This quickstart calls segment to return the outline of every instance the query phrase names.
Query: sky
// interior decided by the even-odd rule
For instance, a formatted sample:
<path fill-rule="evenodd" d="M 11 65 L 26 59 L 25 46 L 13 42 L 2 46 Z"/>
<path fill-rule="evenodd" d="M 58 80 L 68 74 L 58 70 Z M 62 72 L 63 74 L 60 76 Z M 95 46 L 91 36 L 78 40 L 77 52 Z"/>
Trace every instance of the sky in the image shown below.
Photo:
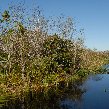
<path fill-rule="evenodd" d="M 109 0 L 25 0 L 26 6 L 29 7 L 31 6 L 32 8 L 33 4 L 32 1 L 35 1 L 43 11 L 44 15 L 47 16 L 53 16 L 57 17 L 61 15 L 62 14 L 66 16 L 68 16 L 73 17 L 78 28 L 83 29 L 84 29 L 85 40 L 85 44 L 87 47 L 88 48 L 94 49 L 95 48 L 100 51 L 109 50 Z M 2 11 L 6 9 L 11 2 L 12 1 L 16 4 L 21 1 L 23 1 L 24 0 L 0 0 L 0 10 Z"/>

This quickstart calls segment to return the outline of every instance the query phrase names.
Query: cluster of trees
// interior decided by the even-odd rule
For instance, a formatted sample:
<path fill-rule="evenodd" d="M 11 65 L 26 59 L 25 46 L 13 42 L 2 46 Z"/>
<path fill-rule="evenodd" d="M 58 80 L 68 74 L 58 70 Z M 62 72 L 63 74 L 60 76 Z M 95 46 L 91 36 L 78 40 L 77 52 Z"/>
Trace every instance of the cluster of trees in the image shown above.
<path fill-rule="evenodd" d="M 0 40 L 0 51 L 1 49 L 0 56 L 0 60 L 1 64 L 0 65 L 0 69 L 1 73 L 21 72 L 24 73 L 32 71 L 32 69 L 38 69 L 44 72 L 49 72 L 47 73 L 55 72 L 59 72 L 59 69 L 64 71 L 67 72 L 71 73 L 70 68 L 74 69 L 79 69 L 81 61 L 81 55 L 83 47 L 83 44 L 81 39 L 80 38 L 76 39 L 78 40 L 70 39 L 68 34 L 72 34 L 69 32 L 74 31 L 73 25 L 73 21 L 69 18 L 64 21 L 64 23 L 60 21 L 59 25 L 53 24 L 58 27 L 59 27 L 61 34 L 55 34 L 49 35 L 46 30 L 47 20 L 40 15 L 40 13 L 39 12 L 39 17 L 34 20 L 37 21 L 38 25 L 37 29 L 32 27 L 30 27 L 34 29 L 28 29 L 28 25 L 24 24 L 23 20 L 16 19 L 16 15 L 18 17 L 15 13 L 11 15 L 9 11 L 5 11 L 2 15 L 1 24 L 0 26 L 2 27 L 1 31 Z M 46 27 L 40 28 L 42 25 Z M 30 26 L 32 26 L 33 22 L 29 25 Z M 62 26 L 61 28 L 60 30 L 60 26 Z"/>
<path fill-rule="evenodd" d="M 71 18 L 64 19 L 60 17 L 57 21 L 52 20 L 54 19 L 49 20 L 47 19 L 43 16 L 38 8 L 29 16 L 28 20 L 26 20 L 25 13 L 22 7 L 18 6 L 19 7 L 10 7 L 10 11 L 4 11 L 4 12 L 1 17 L 0 28 L 0 74 L 7 75 L 11 75 L 12 78 L 14 77 L 12 75 L 20 75 L 18 79 L 24 81 L 28 81 L 29 85 L 33 81 L 37 83 L 42 83 L 46 80 L 50 82 L 52 81 L 56 81 L 58 76 L 59 77 L 61 78 L 67 75 L 72 75 L 72 76 L 76 74 L 82 76 L 83 76 L 89 73 L 89 72 L 93 72 L 97 71 L 100 67 L 102 65 L 105 63 L 108 56 L 105 52 L 99 52 L 85 48 L 84 43 L 84 41 L 82 37 L 77 37 L 73 36 L 76 31 L 73 21 Z M 18 84 L 18 80 L 16 80 L 17 82 Z M 16 12 L 17 9 L 17 14 Z"/>

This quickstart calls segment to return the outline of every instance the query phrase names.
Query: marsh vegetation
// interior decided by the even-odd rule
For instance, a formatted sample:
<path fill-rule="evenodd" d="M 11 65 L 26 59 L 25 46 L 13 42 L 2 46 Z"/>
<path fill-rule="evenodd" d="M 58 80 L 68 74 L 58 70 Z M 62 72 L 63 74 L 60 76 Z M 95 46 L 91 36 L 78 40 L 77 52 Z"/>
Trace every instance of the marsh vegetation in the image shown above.
<path fill-rule="evenodd" d="M 16 102 L 20 103 L 24 99 L 26 94 L 33 94 L 29 97 L 33 96 L 37 96 L 37 93 L 44 93 L 40 95 L 42 96 L 46 92 L 52 91 L 54 95 L 57 92 L 56 96 L 60 95 L 64 92 L 57 91 L 58 89 L 57 87 L 64 85 L 64 87 L 69 87 L 70 83 L 74 83 L 90 74 L 94 73 L 98 73 L 102 72 L 101 66 L 108 63 L 108 59 L 109 53 L 108 51 L 102 52 L 94 50 L 89 49 L 85 47 L 83 35 L 84 35 L 82 30 L 76 30 L 75 23 L 72 18 L 68 17 L 67 18 L 62 16 L 58 17 L 55 21 L 53 18 L 46 18 L 41 11 L 39 7 L 33 9 L 33 13 L 28 13 L 23 6 L 19 5 L 20 6 L 13 6 L 9 7 L 9 10 L 5 10 L 1 15 L 0 24 L 0 89 L 1 101 L 10 97 L 11 96 L 18 98 Z M 77 94 L 81 95 L 81 91 Z M 78 92 L 78 87 L 76 91 Z M 20 102 L 20 97 L 22 99 Z M 65 89 L 64 91 L 69 90 Z M 23 99 L 22 97 L 23 94 Z"/>

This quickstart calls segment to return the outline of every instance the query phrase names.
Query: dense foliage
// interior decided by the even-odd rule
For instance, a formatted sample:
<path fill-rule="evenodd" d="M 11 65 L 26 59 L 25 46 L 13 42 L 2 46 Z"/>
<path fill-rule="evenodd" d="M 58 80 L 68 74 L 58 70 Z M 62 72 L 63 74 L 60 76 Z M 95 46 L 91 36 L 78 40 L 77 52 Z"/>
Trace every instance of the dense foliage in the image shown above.
<path fill-rule="evenodd" d="M 95 72 L 99 70 L 101 66 L 107 62 L 108 52 L 107 54 L 104 52 L 100 52 L 88 49 L 84 46 L 84 41 L 82 37 L 80 37 L 76 36 L 76 38 L 72 36 L 75 31 L 76 31 L 74 26 L 73 19 L 69 18 L 62 20 L 61 18 L 57 21 L 53 21 L 52 19 L 48 20 L 41 14 L 39 9 L 36 9 L 34 13 L 33 11 L 32 21 L 29 17 L 27 21 L 26 22 L 24 10 L 20 6 L 18 7 L 10 7 L 11 11 L 4 11 L 4 12 L 1 17 L 0 28 L 0 82 L 0 86 L 2 89 L 0 92 L 2 92 L 1 94 L 7 93 L 11 93 L 16 92 L 17 94 L 23 91 L 27 91 L 31 89 L 37 90 L 37 88 L 60 84 L 63 81 L 67 83 L 68 81 L 73 79 L 77 79 L 78 75 L 80 77 L 90 74 L 89 73 Z M 53 30 L 52 34 L 49 33 Z M 53 24 L 50 24 L 51 21 L 52 21 Z M 56 32 L 57 31 L 55 35 L 54 30 Z M 16 10 L 18 11 L 16 14 Z"/>

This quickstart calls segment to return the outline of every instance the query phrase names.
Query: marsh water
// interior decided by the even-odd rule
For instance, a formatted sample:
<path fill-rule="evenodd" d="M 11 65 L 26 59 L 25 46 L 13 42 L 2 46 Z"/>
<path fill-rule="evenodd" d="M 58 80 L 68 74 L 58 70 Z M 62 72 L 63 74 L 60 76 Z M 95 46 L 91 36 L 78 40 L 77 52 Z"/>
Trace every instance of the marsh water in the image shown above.
<path fill-rule="evenodd" d="M 46 93 L 41 92 L 37 94 L 33 92 L 31 92 L 27 94 L 23 97 L 19 98 L 11 98 L 10 96 L 7 102 L 5 100 L 4 104 L 2 101 L 2 105 L 0 108 L 3 109 L 109 109 L 109 74 L 98 74 L 96 75 L 90 75 L 87 79 L 76 82 L 76 84 L 73 83 L 69 84 L 66 88 L 62 83 L 62 85 L 56 88 L 52 88 Z"/>

